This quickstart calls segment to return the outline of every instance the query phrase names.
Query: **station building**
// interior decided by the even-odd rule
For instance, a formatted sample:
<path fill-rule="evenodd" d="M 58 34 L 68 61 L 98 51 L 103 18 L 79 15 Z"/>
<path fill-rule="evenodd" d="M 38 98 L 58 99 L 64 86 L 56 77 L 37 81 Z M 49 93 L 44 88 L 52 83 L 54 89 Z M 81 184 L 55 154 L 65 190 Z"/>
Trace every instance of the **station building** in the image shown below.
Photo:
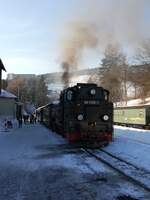
<path fill-rule="evenodd" d="M 15 118 L 16 116 L 16 103 L 17 97 L 11 93 L 7 91 L 2 89 L 1 91 L 0 98 L 0 118 L 10 117 L 11 118 Z"/>

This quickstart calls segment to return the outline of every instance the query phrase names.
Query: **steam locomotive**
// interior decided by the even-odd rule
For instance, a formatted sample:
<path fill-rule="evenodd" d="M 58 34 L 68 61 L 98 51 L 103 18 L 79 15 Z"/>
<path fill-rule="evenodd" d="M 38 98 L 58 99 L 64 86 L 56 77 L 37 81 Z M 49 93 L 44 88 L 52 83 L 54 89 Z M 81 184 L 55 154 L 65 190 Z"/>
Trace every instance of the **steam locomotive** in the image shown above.
<path fill-rule="evenodd" d="M 70 143 L 77 143 L 85 145 L 92 145 L 99 146 L 107 144 L 112 141 L 113 135 L 113 104 L 109 100 L 109 91 L 101 87 L 99 87 L 95 84 L 78 83 L 77 85 L 68 88 L 63 90 L 60 96 L 59 102 L 50 103 L 37 110 L 40 112 L 41 118 L 41 122 L 43 123 L 51 129 L 67 138 Z"/>

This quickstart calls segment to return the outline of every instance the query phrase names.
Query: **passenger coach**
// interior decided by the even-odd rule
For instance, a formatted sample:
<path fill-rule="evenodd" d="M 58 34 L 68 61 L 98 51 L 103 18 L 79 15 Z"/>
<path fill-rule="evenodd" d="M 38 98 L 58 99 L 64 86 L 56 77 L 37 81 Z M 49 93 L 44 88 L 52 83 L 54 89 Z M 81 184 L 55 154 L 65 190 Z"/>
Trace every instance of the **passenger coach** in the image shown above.
<path fill-rule="evenodd" d="M 144 105 L 140 106 L 124 107 L 118 107 L 114 109 L 114 123 L 120 125 L 124 125 L 134 127 L 142 128 L 146 129 L 150 129 L 150 105 Z"/>

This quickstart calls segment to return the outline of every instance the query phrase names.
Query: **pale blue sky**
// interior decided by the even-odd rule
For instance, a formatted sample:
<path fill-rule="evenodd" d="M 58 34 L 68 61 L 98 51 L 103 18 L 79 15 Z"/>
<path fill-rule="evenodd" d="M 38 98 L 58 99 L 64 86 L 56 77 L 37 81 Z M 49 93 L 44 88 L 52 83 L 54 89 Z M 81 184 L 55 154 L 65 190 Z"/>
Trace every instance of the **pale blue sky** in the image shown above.
<path fill-rule="evenodd" d="M 12 0 L 14 1 L 6 0 L 0 0 L 1 5 L 0 20 L 0 55 L 5 65 L 8 72 L 19 73 L 44 73 L 57 70 L 58 72 L 58 66 L 57 59 L 59 48 L 60 31 L 63 31 L 64 25 L 66 21 L 68 15 L 66 10 L 69 10 L 69 6 L 62 3 L 64 2 L 59 0 L 52 1 L 54 0 L 24 0 L 26 1 L 18 0 Z M 71 8 L 74 3 L 71 4 Z"/>
<path fill-rule="evenodd" d="M 94 12 L 95 7 L 92 2 L 96 2 L 97 0 L 39 0 L 0 0 L 0 5 L 1 9 L 0 16 L 0 55 L 6 68 L 8 73 L 34 73 L 36 74 L 47 73 L 61 70 L 59 61 L 60 51 L 60 42 L 64 33 L 67 29 L 67 24 L 72 20 L 79 19 L 83 17 L 91 19 L 90 18 Z M 98 66 L 100 61 L 99 56 L 101 52 L 93 51 L 88 52 L 90 53 L 85 53 L 81 65 L 85 67 Z M 99 8 L 96 8 L 96 12 L 103 11 L 110 4 L 115 1 L 108 0 L 106 5 L 104 0 L 100 0 Z M 147 12 L 145 8 L 145 15 L 143 23 L 145 23 L 146 28 L 150 20 L 149 9 L 147 6 Z M 149 37 L 149 28 L 146 33 Z M 111 21 L 111 15 L 110 18 L 110 26 L 112 26 Z M 7 73 L 3 73 L 3 77 L 5 77 Z M 146 0 L 140 0 L 142 1 L 149 2 Z M 116 2 L 120 2 L 121 1 L 116 0 Z M 105 14 L 109 12 L 107 11 Z"/>

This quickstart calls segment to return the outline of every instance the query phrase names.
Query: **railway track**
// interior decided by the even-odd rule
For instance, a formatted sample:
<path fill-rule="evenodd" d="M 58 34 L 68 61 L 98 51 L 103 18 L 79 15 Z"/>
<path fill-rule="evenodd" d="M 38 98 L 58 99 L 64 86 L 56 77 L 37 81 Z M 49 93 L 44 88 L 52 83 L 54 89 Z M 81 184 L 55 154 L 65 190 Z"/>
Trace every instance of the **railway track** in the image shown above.
<path fill-rule="evenodd" d="M 114 158 L 119 160 L 120 161 L 126 163 L 128 165 L 132 166 L 138 170 L 140 170 L 141 172 L 141 170 L 145 172 L 150 175 L 150 171 L 149 171 L 146 169 L 142 167 L 137 166 L 134 164 L 126 160 L 124 160 L 124 159 L 117 156 L 103 149 L 99 150 L 109 155 Z"/>
<path fill-rule="evenodd" d="M 102 162 L 108 166 L 115 170 L 137 185 L 141 187 L 147 191 L 150 192 L 150 172 L 147 171 L 132 164 L 102 149 L 100 150 L 92 150 L 83 148 L 83 151 L 87 153 L 98 160 Z"/>

